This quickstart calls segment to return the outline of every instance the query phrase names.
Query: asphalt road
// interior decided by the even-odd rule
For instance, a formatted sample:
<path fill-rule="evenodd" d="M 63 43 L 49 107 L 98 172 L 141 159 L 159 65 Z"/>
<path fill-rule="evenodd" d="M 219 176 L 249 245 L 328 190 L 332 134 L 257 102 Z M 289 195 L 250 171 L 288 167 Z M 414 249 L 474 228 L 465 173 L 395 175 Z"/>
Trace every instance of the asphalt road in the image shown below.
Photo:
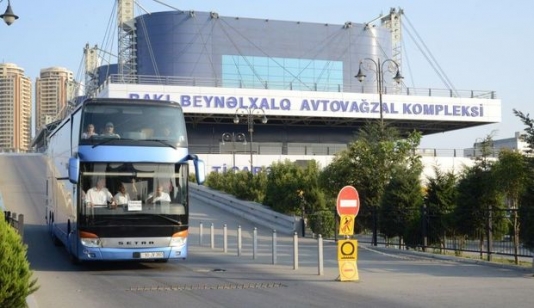
<path fill-rule="evenodd" d="M 45 164 L 41 157 L 28 155 L 0 155 L 0 189 L 6 209 L 25 215 L 25 241 L 28 246 L 28 256 L 40 289 L 27 300 L 31 307 L 222 307 L 486 307 L 534 307 L 534 278 L 531 272 L 514 269 L 430 258 L 420 254 L 415 255 L 392 249 L 375 249 L 363 246 L 358 249 L 358 269 L 360 280 L 356 282 L 339 282 L 336 242 L 324 241 L 324 274 L 318 276 L 317 241 L 313 239 L 299 239 L 298 266 L 295 270 L 292 237 L 277 235 L 277 263 L 272 265 L 272 229 L 258 228 L 258 251 L 254 260 L 252 252 L 253 225 L 192 198 L 191 225 L 189 243 L 190 251 L 188 260 L 165 263 L 111 263 L 72 265 L 63 247 L 55 247 L 45 230 Z M 228 232 L 228 252 L 223 251 L 222 227 L 226 224 Z M 238 254 L 236 234 L 239 225 L 242 233 L 242 248 Z M 214 248 L 211 248 L 210 225 L 214 224 Z M 202 221 L 203 235 L 201 241 L 199 227 Z"/>

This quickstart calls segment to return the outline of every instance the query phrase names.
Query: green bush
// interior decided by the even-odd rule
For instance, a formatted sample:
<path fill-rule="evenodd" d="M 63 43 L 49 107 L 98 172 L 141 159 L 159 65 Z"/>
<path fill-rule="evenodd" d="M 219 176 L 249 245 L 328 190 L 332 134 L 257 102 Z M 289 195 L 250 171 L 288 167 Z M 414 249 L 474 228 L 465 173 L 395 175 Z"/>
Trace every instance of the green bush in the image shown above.
<path fill-rule="evenodd" d="M 32 274 L 29 263 L 26 258 L 27 247 L 23 242 L 16 230 L 9 226 L 2 216 L 0 219 L 0 307 L 26 307 L 26 297 L 36 291 L 38 288 L 36 279 L 31 279 Z"/>
<path fill-rule="evenodd" d="M 322 211 L 318 211 L 312 214 L 308 215 L 309 223 L 311 230 L 316 234 L 321 234 L 323 238 L 332 237 L 337 230 L 334 230 L 335 226 L 334 213 L 331 211 L 324 210 Z"/>

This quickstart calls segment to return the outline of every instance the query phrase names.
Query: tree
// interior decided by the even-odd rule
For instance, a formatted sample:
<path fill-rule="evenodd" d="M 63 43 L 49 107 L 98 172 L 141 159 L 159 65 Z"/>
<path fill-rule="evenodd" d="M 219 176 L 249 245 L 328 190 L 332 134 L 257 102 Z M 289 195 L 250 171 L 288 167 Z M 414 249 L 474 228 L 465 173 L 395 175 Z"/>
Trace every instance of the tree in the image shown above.
<path fill-rule="evenodd" d="M 499 159 L 494 166 L 494 173 L 499 189 L 504 192 L 509 206 L 507 207 L 511 210 L 512 220 L 515 264 L 519 264 L 518 254 L 519 250 L 519 233 L 520 227 L 518 213 L 520 206 L 520 199 L 527 189 L 527 183 L 528 171 L 526 161 L 522 154 L 516 151 L 508 150 L 505 149 L 500 151 L 499 155 Z"/>
<path fill-rule="evenodd" d="M 401 165 L 408 165 L 418 158 L 415 151 L 421 139 L 421 133 L 414 132 L 402 137 L 399 130 L 379 122 L 367 122 L 359 131 L 355 140 L 349 144 L 347 149 L 334 159 L 327 171 L 331 177 L 328 181 L 323 178 L 322 183 L 332 182 L 331 189 L 336 189 L 336 194 L 342 186 L 353 185 L 359 192 L 361 207 L 357 218 L 359 226 L 373 229 L 373 241 L 376 245 L 377 215 L 385 189 L 391 178 L 396 166 Z M 332 171 L 339 171 L 343 176 L 337 175 Z M 332 195 L 331 191 L 326 195 Z"/>
<path fill-rule="evenodd" d="M 348 151 L 343 151 L 335 154 L 333 161 L 322 170 L 319 175 L 319 184 L 325 195 L 329 200 L 333 200 L 333 204 L 335 204 L 338 192 L 346 185 L 350 185 L 355 186 L 356 183 L 352 183 L 353 178 L 352 173 L 355 168 L 354 162 L 351 161 Z"/>
<path fill-rule="evenodd" d="M 487 241 L 488 261 L 491 261 L 491 257 L 492 241 L 494 236 L 502 235 L 505 229 L 504 208 L 504 199 L 503 194 L 499 191 L 496 178 L 492 169 L 494 161 L 489 158 L 493 153 L 492 148 L 493 142 L 491 136 L 487 136 L 483 141 L 479 143 L 481 155 L 477 155 L 475 165 L 464 170 L 458 184 L 457 206 L 454 215 L 457 230 L 462 234 L 474 238 L 478 238 L 482 258 L 482 249 L 485 236 Z"/>
<path fill-rule="evenodd" d="M 259 203 L 263 203 L 264 196 L 266 189 L 267 175 L 264 169 L 255 175 L 245 170 L 236 173 L 232 172 L 217 173 L 219 172 L 211 172 L 208 176 L 205 183 L 206 186 L 216 190 L 223 191 L 240 199 L 254 201 Z"/>
<path fill-rule="evenodd" d="M 218 190 L 225 191 L 225 179 L 224 174 L 219 173 L 215 171 L 213 171 L 207 175 L 204 185 L 213 189 Z"/>
<path fill-rule="evenodd" d="M 520 118 L 520 119 L 526 127 L 524 130 L 525 130 L 526 134 L 522 136 L 523 140 L 529 145 L 529 149 L 525 152 L 529 153 L 533 153 L 534 149 L 534 120 L 531 119 L 529 115 L 515 109 L 513 109 L 514 115 L 515 115 Z"/>
<path fill-rule="evenodd" d="M 448 172 L 443 172 L 435 165 L 434 170 L 435 176 L 428 179 L 425 202 L 427 216 L 422 218 L 427 220 L 427 226 L 433 226 L 427 233 L 428 239 L 430 245 L 437 242 L 440 244 L 440 247 L 444 247 L 447 234 L 454 234 L 453 213 L 456 207 L 457 192 L 456 187 L 457 181 L 457 177 L 452 171 Z"/>
<path fill-rule="evenodd" d="M 519 238 L 523 245 L 529 249 L 534 250 L 534 222 L 534 200 L 534 175 L 532 171 L 534 168 L 533 163 L 531 159 L 528 160 L 529 165 L 528 170 L 529 170 L 526 187 L 527 187 L 525 193 L 521 196 L 520 201 L 521 206 L 518 208 L 519 223 L 521 227 L 519 230 Z"/>
<path fill-rule="evenodd" d="M 269 206 L 274 210 L 287 214 L 300 215 L 304 214 L 302 207 L 302 200 L 300 196 L 300 191 L 306 197 L 306 203 L 304 212 L 311 213 L 325 208 L 325 200 L 323 192 L 318 187 L 318 181 L 319 167 L 316 161 L 311 161 L 303 168 L 288 160 L 282 162 L 276 162 L 271 165 L 269 174 L 267 176 L 267 181 L 265 195 L 264 204 Z"/>
<path fill-rule="evenodd" d="M 530 118 L 529 114 L 525 114 L 520 111 L 513 109 L 514 114 L 519 117 L 522 122 L 526 127 L 524 130 L 526 134 L 521 136 L 524 141 L 528 144 L 529 148 L 525 157 L 528 171 L 525 185 L 526 185 L 525 193 L 521 196 L 520 201 L 521 206 L 518 208 L 519 216 L 519 223 L 521 227 L 519 231 L 519 237 L 523 244 L 530 249 L 534 249 L 534 223 L 533 225 L 534 218 L 534 157 L 532 156 L 534 148 L 534 121 Z"/>
<path fill-rule="evenodd" d="M 19 235 L 4 219 L 0 219 L 0 307 L 25 307 L 27 297 L 38 289 L 37 280 L 31 278 L 32 274 L 29 263 L 26 258 L 27 247 L 23 243 Z"/>
<path fill-rule="evenodd" d="M 267 177 L 267 183 L 264 204 L 270 206 L 273 210 L 288 214 L 295 214 L 299 213 L 300 207 L 300 202 L 297 191 L 303 187 L 302 183 L 303 173 L 301 168 L 300 168 L 292 162 L 286 159 L 284 162 L 274 162 L 271 166 L 270 171 Z"/>
<path fill-rule="evenodd" d="M 245 170 L 236 173 L 230 172 L 226 172 L 225 175 L 227 188 L 226 191 L 231 194 L 240 199 L 254 201 L 260 203 L 264 203 L 264 196 L 266 188 L 266 183 L 267 175 L 265 171 L 261 171 L 254 174 Z"/>
<path fill-rule="evenodd" d="M 420 218 L 420 209 L 423 203 L 423 197 L 420 180 L 420 175 L 422 170 L 421 163 L 417 166 L 406 165 L 397 167 L 391 179 L 387 185 L 383 198 L 381 199 L 380 216 L 380 231 L 387 237 L 399 237 L 399 249 L 402 245 L 402 241 L 406 241 L 407 246 L 415 247 L 420 242 L 417 234 L 421 234 L 419 226 Z"/>

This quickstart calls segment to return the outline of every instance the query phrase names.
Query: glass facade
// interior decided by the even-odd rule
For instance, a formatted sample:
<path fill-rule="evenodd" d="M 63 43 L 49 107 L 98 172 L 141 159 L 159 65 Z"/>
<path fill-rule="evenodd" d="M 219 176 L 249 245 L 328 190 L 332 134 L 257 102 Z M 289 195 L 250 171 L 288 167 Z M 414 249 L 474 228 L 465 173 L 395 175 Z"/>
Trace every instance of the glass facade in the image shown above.
<path fill-rule="evenodd" d="M 222 55 L 222 71 L 223 87 L 248 88 L 264 88 L 284 90 L 321 91 L 329 92 L 336 91 L 343 87 L 343 61 L 319 60 L 264 57 L 252 56 L 228 55 Z"/>

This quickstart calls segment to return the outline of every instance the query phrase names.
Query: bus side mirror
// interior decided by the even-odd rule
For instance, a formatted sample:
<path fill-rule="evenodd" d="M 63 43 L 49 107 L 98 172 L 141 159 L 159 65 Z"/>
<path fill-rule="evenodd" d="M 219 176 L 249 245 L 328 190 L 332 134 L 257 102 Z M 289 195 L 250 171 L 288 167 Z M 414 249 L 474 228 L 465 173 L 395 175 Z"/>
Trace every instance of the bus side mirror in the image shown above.
<path fill-rule="evenodd" d="M 78 158 L 71 157 L 69 160 L 68 171 L 69 180 L 72 184 L 76 184 L 78 183 L 80 162 Z"/>
<path fill-rule="evenodd" d="M 198 184 L 203 184 L 205 180 L 205 165 L 204 161 L 196 159 L 194 160 L 195 172 L 196 180 Z"/>

